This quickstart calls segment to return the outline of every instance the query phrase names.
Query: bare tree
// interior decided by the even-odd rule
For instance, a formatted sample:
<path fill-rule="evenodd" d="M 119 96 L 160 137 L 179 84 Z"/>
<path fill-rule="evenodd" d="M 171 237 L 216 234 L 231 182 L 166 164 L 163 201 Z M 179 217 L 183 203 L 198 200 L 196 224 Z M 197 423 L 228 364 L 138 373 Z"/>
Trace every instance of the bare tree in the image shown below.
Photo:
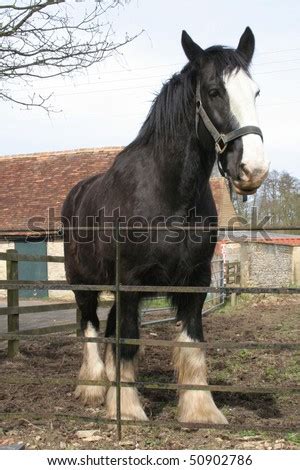
<path fill-rule="evenodd" d="M 291 226 L 299 224 L 300 216 L 300 180 L 296 177 L 291 176 L 288 172 L 279 172 L 273 169 L 254 197 L 250 197 L 246 203 L 243 203 L 240 197 L 235 196 L 233 201 L 238 214 L 241 215 L 250 221 L 252 212 L 252 206 L 256 207 L 259 219 L 269 218 L 271 223 L 274 225 Z"/>
<path fill-rule="evenodd" d="M 130 2 L 130 0 L 102 0 L 88 1 L 84 6 L 77 1 L 53 0 L 8 0 L 6 4 L 0 6 L 0 99 L 28 107 L 38 106 L 49 110 L 49 96 L 33 95 L 24 100 L 18 100 L 12 90 L 12 84 L 24 80 L 27 86 L 34 79 L 69 75 L 101 62 L 110 56 L 119 51 L 121 47 L 136 38 L 138 34 L 132 36 L 126 35 L 120 42 L 116 41 L 111 22 L 107 18 L 109 11 Z"/>

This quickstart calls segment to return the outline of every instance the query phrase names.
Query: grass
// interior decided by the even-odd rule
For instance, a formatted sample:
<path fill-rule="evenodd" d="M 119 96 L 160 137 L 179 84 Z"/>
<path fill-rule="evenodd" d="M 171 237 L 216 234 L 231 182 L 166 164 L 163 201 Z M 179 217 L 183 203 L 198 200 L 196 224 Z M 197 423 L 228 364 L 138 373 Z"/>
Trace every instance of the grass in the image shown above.
<path fill-rule="evenodd" d="M 239 437 L 261 437 L 263 439 L 265 437 L 265 433 L 258 433 L 257 431 L 251 430 L 246 430 L 244 431 L 240 431 L 238 434 Z"/>
<path fill-rule="evenodd" d="M 238 353 L 238 357 L 243 360 L 247 360 L 253 357 L 253 352 L 246 349 L 241 349 Z"/>
<path fill-rule="evenodd" d="M 273 366 L 269 366 L 265 368 L 264 373 L 266 379 L 274 381 L 281 381 L 281 377 L 279 377 L 280 369 L 277 368 Z"/>
<path fill-rule="evenodd" d="M 216 367 L 213 359 L 210 367 L 211 371 L 211 377 L 216 383 L 227 384 L 231 383 L 233 378 L 238 376 L 239 373 L 246 370 L 247 368 L 251 367 L 251 361 L 255 356 L 255 352 L 246 349 L 242 349 L 229 354 L 224 360 L 222 369 L 220 366 Z M 219 362 L 219 359 L 216 360 Z"/>
<path fill-rule="evenodd" d="M 216 310 L 214 314 L 220 314 L 222 315 L 227 314 L 231 314 L 236 312 L 239 313 L 247 304 L 252 303 L 257 301 L 257 297 L 256 295 L 246 294 L 242 294 L 244 293 L 237 295 L 236 300 L 236 305 L 234 306 L 231 305 L 231 298 L 229 297 L 226 299 L 224 304 Z"/>
<path fill-rule="evenodd" d="M 292 358 L 281 367 L 274 365 L 267 366 L 264 370 L 264 375 L 266 379 L 271 380 L 277 382 L 291 381 L 295 382 L 299 382 L 300 378 L 300 373 L 299 362 L 294 358 Z"/>
<path fill-rule="evenodd" d="M 258 353 L 256 350 L 241 349 L 227 354 L 225 357 L 212 356 L 208 356 L 209 364 L 209 376 L 212 383 L 225 385 L 237 383 L 245 380 L 249 383 L 284 384 L 282 383 L 295 384 L 300 382 L 300 378 L 299 355 L 294 353 L 282 355 L 273 355 L 269 352 Z"/>
<path fill-rule="evenodd" d="M 290 432 L 285 435 L 285 439 L 289 442 L 296 445 L 300 446 L 300 433 L 296 433 Z"/>
<path fill-rule="evenodd" d="M 141 302 L 140 308 L 142 309 L 149 308 L 171 308 L 172 306 L 170 300 L 166 297 L 153 297 L 155 298 L 145 299 Z"/>
<path fill-rule="evenodd" d="M 248 437 L 249 438 L 260 438 L 263 440 L 269 440 L 273 438 L 267 432 L 261 431 L 263 432 L 259 432 L 252 430 L 244 430 L 246 431 L 241 431 L 235 435 L 239 437 L 244 438 Z M 282 436 L 283 439 L 291 444 L 295 445 L 300 446 L 300 433 L 296 432 L 289 432 Z"/>
<path fill-rule="evenodd" d="M 211 380 L 215 383 L 217 384 L 221 384 L 225 385 L 230 383 L 230 379 L 232 375 L 227 369 L 223 369 L 225 370 L 221 370 L 213 372 L 212 372 L 211 376 Z"/>
<path fill-rule="evenodd" d="M 172 308 L 172 304 L 170 300 L 166 297 L 158 296 L 160 297 L 156 297 L 145 299 L 141 302 L 140 309 L 151 308 Z M 237 307 L 232 307 L 230 301 L 229 297 L 222 306 L 216 309 L 214 314 L 221 314 L 232 313 L 236 309 L 242 307 L 239 305 L 235 306 Z M 251 296 L 246 294 L 247 295 L 243 295 L 238 296 L 238 304 L 242 303 L 247 302 L 251 300 Z M 211 304 L 209 297 L 206 302 L 209 308 Z"/>
<path fill-rule="evenodd" d="M 298 381 L 299 383 L 300 379 L 300 374 L 299 359 L 299 355 L 297 355 L 297 359 L 294 358 L 290 360 L 286 368 L 285 369 L 284 376 L 286 379 Z"/>
<path fill-rule="evenodd" d="M 145 443 L 149 448 L 158 449 L 161 444 L 161 439 L 157 438 L 152 438 L 154 439 L 147 438 L 149 439 L 145 439 Z"/>

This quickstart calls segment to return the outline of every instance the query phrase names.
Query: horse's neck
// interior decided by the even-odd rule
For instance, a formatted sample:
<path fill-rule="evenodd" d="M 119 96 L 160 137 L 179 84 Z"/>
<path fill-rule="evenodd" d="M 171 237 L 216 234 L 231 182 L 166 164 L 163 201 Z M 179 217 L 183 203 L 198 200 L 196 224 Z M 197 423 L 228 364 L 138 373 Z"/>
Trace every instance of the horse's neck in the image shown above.
<path fill-rule="evenodd" d="M 214 152 L 203 148 L 199 142 L 196 136 L 179 136 L 177 133 L 177 137 L 169 148 L 162 152 L 160 156 L 161 174 L 161 185 L 164 189 L 163 192 L 165 197 L 174 203 L 174 209 L 178 208 L 180 211 L 184 208 L 188 210 L 196 205 L 203 196 L 203 200 L 207 197 L 207 190 L 215 159 Z M 205 205 L 205 200 L 200 203 Z"/>

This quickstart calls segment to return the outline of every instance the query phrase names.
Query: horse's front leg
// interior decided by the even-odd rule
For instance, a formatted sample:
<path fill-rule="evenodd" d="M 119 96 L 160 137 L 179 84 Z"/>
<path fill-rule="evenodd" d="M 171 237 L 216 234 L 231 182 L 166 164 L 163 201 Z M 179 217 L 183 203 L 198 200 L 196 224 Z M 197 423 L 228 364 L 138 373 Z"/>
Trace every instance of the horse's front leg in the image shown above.
<path fill-rule="evenodd" d="M 139 338 L 138 317 L 138 300 L 134 294 L 122 294 L 121 311 L 121 338 Z M 143 409 L 137 389 L 133 386 L 123 386 L 121 389 L 121 418 L 124 420 L 139 420 L 146 421 L 147 417 Z M 120 370 L 121 382 L 134 382 L 135 380 L 137 365 L 138 346 L 134 345 L 122 345 L 120 353 L 121 359 Z M 112 382 L 116 380 L 116 362 L 115 345 L 108 344 L 106 348 L 105 359 L 105 363 L 107 378 Z M 116 387 L 111 385 L 107 393 L 106 400 L 107 416 L 112 419 L 116 419 L 117 410 L 116 405 Z M 108 319 L 106 333 L 107 337 L 115 337 L 116 311 L 115 304 L 111 310 Z"/>
<path fill-rule="evenodd" d="M 220 424 L 227 423 L 226 419 L 215 404 L 210 391 L 196 390 L 179 390 L 178 418 L 180 422 L 192 423 L 194 422 Z M 197 295 L 191 294 L 183 294 L 177 299 L 178 307 L 177 316 L 181 326 L 181 331 L 177 339 L 179 342 L 201 344 L 203 341 L 203 335 L 201 313 L 206 294 Z M 174 353 L 174 363 L 180 385 L 207 385 L 206 363 L 204 348 L 176 347 Z"/>
<path fill-rule="evenodd" d="M 77 304 L 81 312 L 81 326 L 83 333 L 86 338 L 98 338 L 99 322 L 97 315 L 97 300 L 98 292 L 75 291 L 75 295 Z M 85 342 L 83 349 L 83 362 L 78 376 L 79 380 L 86 381 L 92 380 L 95 381 L 106 381 L 105 367 L 100 356 L 97 342 Z M 106 385 L 85 385 L 81 384 L 76 387 L 75 393 L 75 397 L 81 399 L 84 404 L 97 407 L 103 403 L 105 399 L 106 389 Z"/>

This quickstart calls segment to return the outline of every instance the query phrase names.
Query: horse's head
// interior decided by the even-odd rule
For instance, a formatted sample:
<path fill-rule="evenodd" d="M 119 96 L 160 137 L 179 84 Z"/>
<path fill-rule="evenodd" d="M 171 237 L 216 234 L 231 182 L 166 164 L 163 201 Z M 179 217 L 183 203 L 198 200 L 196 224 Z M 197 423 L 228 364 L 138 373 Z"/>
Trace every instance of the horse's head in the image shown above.
<path fill-rule="evenodd" d="M 186 32 L 182 32 L 182 45 L 186 55 L 191 63 L 196 83 L 196 101 L 195 105 L 197 133 L 212 144 L 211 136 L 215 140 L 221 170 L 230 178 L 237 193 L 242 194 L 253 194 L 262 183 L 268 174 L 269 163 L 264 154 L 262 134 L 258 126 L 258 121 L 256 109 L 256 98 L 259 93 L 259 87 L 252 79 L 249 72 L 249 66 L 254 52 L 255 40 L 251 29 L 247 27 L 240 39 L 237 49 L 225 48 L 221 46 L 214 46 L 204 50 L 192 40 Z"/>

